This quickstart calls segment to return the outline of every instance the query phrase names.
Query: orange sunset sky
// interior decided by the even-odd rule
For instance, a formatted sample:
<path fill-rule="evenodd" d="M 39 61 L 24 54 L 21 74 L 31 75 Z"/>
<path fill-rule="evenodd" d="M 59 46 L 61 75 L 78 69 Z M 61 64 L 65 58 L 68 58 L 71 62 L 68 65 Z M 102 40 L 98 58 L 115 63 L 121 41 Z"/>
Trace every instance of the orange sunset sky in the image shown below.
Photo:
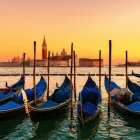
<path fill-rule="evenodd" d="M 125 59 L 125 51 L 128 50 L 128 59 L 132 61 L 136 61 L 140 60 L 140 0 L 0 0 L 0 61 L 11 59 L 14 56 L 22 56 L 24 51 L 27 55 L 25 56 L 33 58 L 33 41 L 36 40 L 37 42 L 37 58 L 40 59 L 41 57 L 41 47 L 44 35 L 46 36 L 47 46 L 48 44 L 48 50 L 52 51 L 55 53 L 60 52 L 64 47 L 69 54 L 70 52 L 70 46 L 72 41 L 74 44 L 74 48 L 79 57 L 98 58 L 98 52 L 101 48 L 102 52 L 102 56 L 105 64 L 108 64 L 108 39 L 112 40 L 113 64 L 124 63 Z"/>

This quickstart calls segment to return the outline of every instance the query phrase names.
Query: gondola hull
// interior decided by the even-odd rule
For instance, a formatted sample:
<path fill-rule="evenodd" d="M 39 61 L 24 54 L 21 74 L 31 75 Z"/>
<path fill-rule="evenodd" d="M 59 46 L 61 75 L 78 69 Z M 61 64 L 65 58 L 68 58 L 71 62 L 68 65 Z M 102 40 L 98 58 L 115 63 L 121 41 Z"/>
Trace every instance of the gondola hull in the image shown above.
<path fill-rule="evenodd" d="M 101 108 L 98 108 L 98 109 L 92 116 L 88 117 L 81 117 L 80 113 L 79 115 L 78 113 L 78 118 L 79 120 L 83 125 L 89 123 L 89 122 L 94 120 L 99 117 L 99 116 L 101 112 Z"/>
<path fill-rule="evenodd" d="M 45 119 L 50 118 L 56 115 L 63 114 L 61 113 L 66 113 L 69 107 L 70 101 L 71 100 L 67 100 L 67 101 L 57 106 L 51 108 L 45 109 L 39 109 L 35 108 L 31 105 L 29 105 L 29 109 L 30 111 L 29 116 L 30 114 L 30 118 L 33 122 L 37 122 Z"/>
<path fill-rule="evenodd" d="M 116 109 L 120 112 L 124 114 L 128 114 L 126 115 L 139 119 L 140 117 L 140 112 L 138 112 L 131 110 L 127 109 L 123 104 L 119 103 L 115 102 L 117 101 L 111 100 L 111 107 Z"/>
<path fill-rule="evenodd" d="M 0 120 L 7 119 L 17 116 L 22 113 L 26 114 L 25 113 L 25 111 L 24 106 L 22 106 L 19 108 L 13 109 L 6 111 L 7 110 L 0 112 Z"/>

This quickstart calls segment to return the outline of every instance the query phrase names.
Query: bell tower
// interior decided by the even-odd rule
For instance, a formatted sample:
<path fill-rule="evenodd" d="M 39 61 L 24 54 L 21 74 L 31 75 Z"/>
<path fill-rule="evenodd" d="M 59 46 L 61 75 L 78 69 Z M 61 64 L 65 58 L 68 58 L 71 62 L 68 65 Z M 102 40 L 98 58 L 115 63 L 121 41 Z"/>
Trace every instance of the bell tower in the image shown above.
<path fill-rule="evenodd" d="M 42 45 L 42 60 L 46 60 L 47 58 L 47 44 L 45 39 L 45 35 L 44 38 Z"/>

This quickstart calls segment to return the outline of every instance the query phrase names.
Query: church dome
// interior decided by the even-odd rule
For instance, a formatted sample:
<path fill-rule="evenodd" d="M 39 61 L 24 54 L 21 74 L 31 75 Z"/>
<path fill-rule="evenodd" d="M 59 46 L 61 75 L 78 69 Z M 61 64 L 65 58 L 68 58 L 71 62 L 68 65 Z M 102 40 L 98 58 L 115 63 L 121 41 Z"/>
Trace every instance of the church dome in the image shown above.
<path fill-rule="evenodd" d="M 62 56 L 66 56 L 67 54 L 67 53 L 64 48 L 61 53 Z"/>

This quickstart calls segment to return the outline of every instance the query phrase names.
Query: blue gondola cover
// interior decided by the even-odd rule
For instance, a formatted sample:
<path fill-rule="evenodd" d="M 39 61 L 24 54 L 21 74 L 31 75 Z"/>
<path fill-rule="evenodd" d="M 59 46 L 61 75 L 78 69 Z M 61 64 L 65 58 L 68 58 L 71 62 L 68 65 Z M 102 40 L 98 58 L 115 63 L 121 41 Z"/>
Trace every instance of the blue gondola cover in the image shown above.
<path fill-rule="evenodd" d="M 50 100 L 46 102 L 45 103 L 38 107 L 36 107 L 41 109 L 42 107 L 42 109 L 45 108 L 49 108 L 54 107 L 58 105 L 59 105 L 59 104 Z"/>
<path fill-rule="evenodd" d="M 7 110 L 20 107 L 22 106 L 12 101 L 10 101 L 0 106 L 0 111 Z"/>
<path fill-rule="evenodd" d="M 96 105 L 95 105 L 90 102 L 85 102 L 82 106 L 83 111 L 84 115 L 86 115 L 88 117 L 93 115 L 97 110 L 98 109 Z M 77 111 L 80 115 L 81 108 L 80 104 L 79 106 L 78 104 Z"/>
<path fill-rule="evenodd" d="M 133 103 L 126 107 L 130 110 L 136 111 L 140 112 L 140 102 L 137 101 Z"/>
<path fill-rule="evenodd" d="M 0 100 L 10 96 L 15 94 L 13 93 L 15 92 L 9 92 L 6 94 L 2 94 L 4 93 L 0 92 Z"/>
<path fill-rule="evenodd" d="M 5 97 L 5 96 L 1 91 L 0 93 L 0 99 L 4 99 Z"/>
<path fill-rule="evenodd" d="M 65 101 L 66 100 L 70 99 L 70 87 L 68 87 L 64 89 L 63 92 L 60 93 L 58 90 L 55 91 L 54 96 L 54 100 L 60 103 Z"/>
<path fill-rule="evenodd" d="M 61 88 L 56 89 L 54 92 L 54 93 L 50 99 L 51 99 L 56 102 L 61 103 L 69 99 L 70 99 L 70 81 L 68 77 L 66 76 L 64 81 L 63 84 L 59 87 Z"/>
<path fill-rule="evenodd" d="M 93 102 L 97 102 L 97 103 L 101 100 L 100 93 L 99 89 L 97 87 L 91 88 L 86 88 L 86 87 L 81 91 L 82 101 L 84 103 L 88 101 L 90 101 L 92 103 Z"/>
<path fill-rule="evenodd" d="M 83 110 L 87 116 L 90 116 L 94 114 L 97 110 L 97 106 L 89 102 L 87 102 L 83 104 Z"/>

